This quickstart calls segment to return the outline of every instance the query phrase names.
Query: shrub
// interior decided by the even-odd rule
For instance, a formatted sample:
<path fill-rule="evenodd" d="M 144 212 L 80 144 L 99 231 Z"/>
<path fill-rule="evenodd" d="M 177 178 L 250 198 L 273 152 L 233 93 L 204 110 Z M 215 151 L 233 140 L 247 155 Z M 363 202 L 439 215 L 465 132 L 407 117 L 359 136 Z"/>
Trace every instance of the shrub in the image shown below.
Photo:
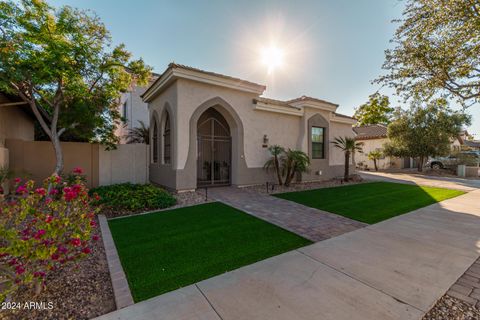
<path fill-rule="evenodd" d="M 0 203 L 0 263 L 2 275 L 8 278 L 11 285 L 6 291 L 0 293 L 2 301 L 7 294 L 16 290 L 19 286 L 34 284 L 36 293 L 40 293 L 45 284 L 46 275 L 57 272 L 65 265 L 83 258 L 90 253 L 91 241 L 97 239 L 92 230 L 96 226 L 95 217 L 95 210 L 91 209 L 91 201 L 86 187 L 80 177 L 72 183 L 64 182 L 61 177 L 54 175 L 45 180 L 43 186 L 36 188 L 33 180 L 22 183 L 20 178 L 15 179 L 15 194 Z"/>
<path fill-rule="evenodd" d="M 157 187 L 150 184 L 139 184 L 124 183 L 98 187 L 90 190 L 90 195 L 97 194 L 100 199 L 95 201 L 95 204 L 102 205 L 116 209 L 125 209 L 133 211 L 136 211 L 144 209 L 159 209 L 169 207 L 175 204 L 176 200 L 173 196 L 163 189 Z"/>

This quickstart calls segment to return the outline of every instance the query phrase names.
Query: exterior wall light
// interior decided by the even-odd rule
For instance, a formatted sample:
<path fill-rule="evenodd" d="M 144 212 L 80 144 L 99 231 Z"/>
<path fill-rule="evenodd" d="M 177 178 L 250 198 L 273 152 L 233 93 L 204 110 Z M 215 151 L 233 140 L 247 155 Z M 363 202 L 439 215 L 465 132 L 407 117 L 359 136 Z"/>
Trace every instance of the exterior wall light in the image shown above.
<path fill-rule="evenodd" d="M 265 134 L 264 133 L 263 139 L 263 143 L 262 147 L 265 148 L 269 147 L 268 146 L 269 140 L 267 135 Z"/>

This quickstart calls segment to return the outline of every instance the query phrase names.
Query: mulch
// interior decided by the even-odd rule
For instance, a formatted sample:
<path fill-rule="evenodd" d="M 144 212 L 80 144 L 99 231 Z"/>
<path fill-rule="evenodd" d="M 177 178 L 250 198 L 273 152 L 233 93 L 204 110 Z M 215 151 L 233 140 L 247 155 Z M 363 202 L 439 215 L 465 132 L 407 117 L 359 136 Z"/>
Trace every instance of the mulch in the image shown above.
<path fill-rule="evenodd" d="M 99 241 L 94 241 L 92 248 L 92 252 L 88 257 L 83 260 L 79 261 L 76 265 L 72 264 L 67 266 L 58 273 L 51 275 L 47 278 L 47 286 L 39 296 L 35 297 L 31 289 L 23 288 L 18 291 L 11 299 L 12 302 L 19 302 L 23 306 L 25 302 L 44 302 L 47 306 L 49 302 L 53 303 L 53 308 L 40 310 L 31 309 L 3 310 L 0 311 L 0 319 L 23 319 L 27 320 L 34 319 L 90 319 L 115 310 L 116 308 L 111 281 L 102 238 L 98 228 Z"/>
<path fill-rule="evenodd" d="M 421 319 L 424 320 L 480 320 L 480 309 L 475 307 L 456 298 L 452 297 L 448 295 L 444 295 L 441 299 L 439 299 L 432 309 Z"/>

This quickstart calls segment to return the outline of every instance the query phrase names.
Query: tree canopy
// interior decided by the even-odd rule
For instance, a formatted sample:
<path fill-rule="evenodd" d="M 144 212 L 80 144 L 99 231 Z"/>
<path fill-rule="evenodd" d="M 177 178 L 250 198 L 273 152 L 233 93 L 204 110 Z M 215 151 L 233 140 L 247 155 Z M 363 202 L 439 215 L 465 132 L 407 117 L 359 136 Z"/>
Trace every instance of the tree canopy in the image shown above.
<path fill-rule="evenodd" d="M 450 150 L 450 146 L 452 139 L 456 138 L 464 125 L 469 125 L 471 120 L 470 116 L 461 111 L 454 111 L 450 109 L 445 99 L 435 99 L 423 106 L 420 102 L 416 101 L 412 104 L 409 110 L 398 110 L 394 119 L 388 127 L 388 133 L 389 142 L 384 145 L 383 153 L 388 156 L 407 157 L 419 158 L 419 171 L 423 166 L 424 160 L 431 156 L 447 155 Z"/>
<path fill-rule="evenodd" d="M 97 141 L 111 146 L 118 141 L 113 132 L 121 117 L 117 109 L 121 93 L 127 90 L 133 83 L 146 84 L 150 76 L 150 69 L 141 59 L 133 60 L 123 44 L 113 46 L 109 32 L 99 18 L 92 13 L 66 6 L 57 9 L 40 0 L 23 0 L 18 2 L 8 1 L 0 1 L 0 90 L 8 93 L 17 95 L 30 106 L 40 125 L 53 144 L 57 160 L 55 172 L 60 172 L 63 168 L 63 158 L 59 141 L 63 133 L 67 131 L 80 135 L 91 141 Z"/>
<path fill-rule="evenodd" d="M 388 72 L 375 81 L 395 88 L 398 94 L 402 95 L 407 99 L 411 97 L 421 98 L 428 100 L 440 97 L 457 99 L 464 107 L 480 101 L 480 2 L 472 0 L 408 0 L 403 14 L 403 18 L 395 22 L 401 23 L 392 40 L 395 48 L 386 50 L 386 58 L 383 68 Z"/>
<path fill-rule="evenodd" d="M 354 117 L 358 120 L 357 125 L 385 124 L 389 123 L 393 114 L 394 109 L 390 107 L 389 98 L 384 95 L 380 95 L 378 92 L 369 96 L 369 101 L 359 107 L 355 110 Z"/>

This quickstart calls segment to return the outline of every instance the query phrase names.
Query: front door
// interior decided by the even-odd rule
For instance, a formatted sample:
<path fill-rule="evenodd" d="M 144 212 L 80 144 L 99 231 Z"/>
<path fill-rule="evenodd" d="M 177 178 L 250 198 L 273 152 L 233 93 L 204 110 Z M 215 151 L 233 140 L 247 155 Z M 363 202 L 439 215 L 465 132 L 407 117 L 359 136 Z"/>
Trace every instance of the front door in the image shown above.
<path fill-rule="evenodd" d="M 230 185 L 231 167 L 231 141 L 230 132 L 228 124 L 220 113 L 211 107 L 200 117 L 197 130 L 198 143 L 197 147 L 198 152 L 197 159 L 197 187 L 214 186 Z"/>

